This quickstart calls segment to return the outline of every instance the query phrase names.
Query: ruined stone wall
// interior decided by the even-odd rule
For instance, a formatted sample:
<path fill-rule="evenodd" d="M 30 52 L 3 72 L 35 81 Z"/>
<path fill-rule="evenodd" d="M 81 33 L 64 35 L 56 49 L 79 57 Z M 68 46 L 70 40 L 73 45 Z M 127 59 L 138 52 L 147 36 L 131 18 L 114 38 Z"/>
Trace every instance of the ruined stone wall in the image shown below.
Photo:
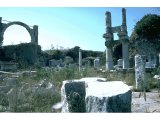
<path fill-rule="evenodd" d="M 41 53 L 41 47 L 38 45 L 37 45 L 30 43 L 21 43 L 23 44 L 13 45 L 5 46 L 1 49 L 1 53 L 2 52 L 4 53 L 3 60 L 11 61 L 15 61 L 16 62 L 20 64 L 18 65 L 34 65 L 36 63 L 38 55 L 39 54 Z"/>

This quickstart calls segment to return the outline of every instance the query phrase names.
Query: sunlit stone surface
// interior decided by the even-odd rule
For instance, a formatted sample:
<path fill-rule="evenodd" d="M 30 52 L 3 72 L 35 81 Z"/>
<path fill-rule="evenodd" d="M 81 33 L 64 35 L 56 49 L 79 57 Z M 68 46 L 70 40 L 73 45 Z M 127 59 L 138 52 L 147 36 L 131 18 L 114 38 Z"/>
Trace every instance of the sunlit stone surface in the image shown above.
<path fill-rule="evenodd" d="M 131 91 L 128 86 L 123 83 L 124 82 L 118 81 L 114 81 L 110 82 L 92 82 L 88 84 L 88 88 L 86 88 L 86 112 L 131 112 Z"/>
<path fill-rule="evenodd" d="M 61 105 L 62 107 L 62 112 L 131 112 L 131 91 L 129 87 L 127 85 L 120 81 L 106 81 L 106 79 L 104 78 L 83 78 L 79 80 L 74 80 L 64 81 L 62 87 L 61 91 L 62 99 Z M 74 109 L 71 110 L 70 108 L 73 108 L 72 105 L 74 106 Z M 84 107 L 85 105 L 85 109 Z"/>

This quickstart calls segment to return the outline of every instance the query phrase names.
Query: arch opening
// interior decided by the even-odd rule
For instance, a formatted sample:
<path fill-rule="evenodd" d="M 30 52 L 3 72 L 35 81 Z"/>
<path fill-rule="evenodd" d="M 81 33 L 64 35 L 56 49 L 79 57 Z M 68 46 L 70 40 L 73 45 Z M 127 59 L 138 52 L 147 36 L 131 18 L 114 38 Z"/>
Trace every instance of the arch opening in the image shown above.
<path fill-rule="evenodd" d="M 2 46 L 10 45 L 14 45 L 22 43 L 29 43 L 31 41 L 31 37 L 30 34 L 25 27 L 18 25 L 15 24 L 10 26 L 4 31 L 3 36 L 3 42 Z"/>
<path fill-rule="evenodd" d="M 115 47 L 113 53 L 113 60 L 114 64 L 117 64 L 117 60 L 120 59 L 122 59 L 122 43 L 121 43 L 116 46 Z"/>

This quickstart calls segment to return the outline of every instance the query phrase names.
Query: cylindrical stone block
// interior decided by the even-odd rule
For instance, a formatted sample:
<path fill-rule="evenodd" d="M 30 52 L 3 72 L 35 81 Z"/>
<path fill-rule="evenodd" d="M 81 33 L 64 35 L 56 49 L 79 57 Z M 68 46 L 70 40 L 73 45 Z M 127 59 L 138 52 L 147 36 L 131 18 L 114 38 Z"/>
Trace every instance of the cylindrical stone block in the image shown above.
<path fill-rule="evenodd" d="M 106 70 L 109 71 L 107 70 L 112 70 L 113 68 L 113 63 L 112 52 L 111 48 L 106 48 Z"/>

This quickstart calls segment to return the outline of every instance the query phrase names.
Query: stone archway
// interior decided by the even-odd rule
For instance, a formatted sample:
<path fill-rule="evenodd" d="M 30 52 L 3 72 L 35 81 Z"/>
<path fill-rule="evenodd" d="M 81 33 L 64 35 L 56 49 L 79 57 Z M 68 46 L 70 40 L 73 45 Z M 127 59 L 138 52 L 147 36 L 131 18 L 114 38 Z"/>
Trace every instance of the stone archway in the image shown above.
<path fill-rule="evenodd" d="M 2 23 L 2 17 L 0 17 L 0 46 L 2 44 L 3 40 L 4 33 L 8 27 L 12 26 L 13 25 L 19 25 L 23 27 L 27 30 L 30 35 L 31 39 L 31 43 L 38 45 L 38 26 L 36 25 L 33 26 L 33 28 L 29 27 L 28 25 L 22 22 L 17 21 L 6 23 Z"/>

